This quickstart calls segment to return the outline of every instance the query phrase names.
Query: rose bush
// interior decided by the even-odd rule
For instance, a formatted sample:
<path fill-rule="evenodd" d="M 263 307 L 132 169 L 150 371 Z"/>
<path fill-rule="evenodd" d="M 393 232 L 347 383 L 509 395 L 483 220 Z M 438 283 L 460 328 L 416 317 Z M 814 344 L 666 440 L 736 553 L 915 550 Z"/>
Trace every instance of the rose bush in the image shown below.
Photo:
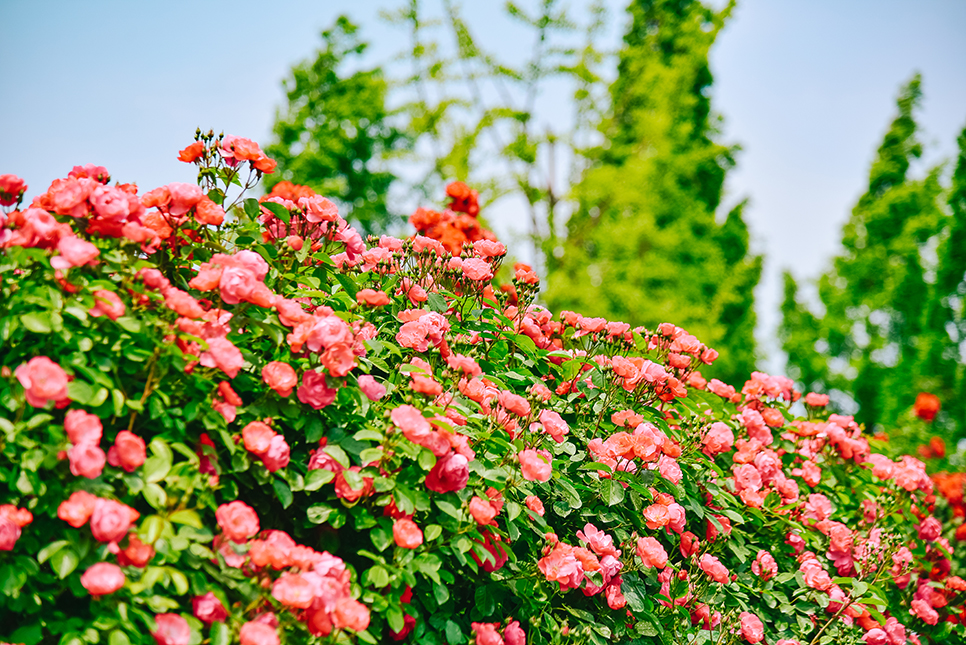
<path fill-rule="evenodd" d="M 529 644 L 630 642 L 902 643 L 961 639 L 965 587 L 949 541 L 962 517 L 941 524 L 933 515 L 933 483 L 918 458 L 882 454 L 888 445 L 865 436 L 851 418 L 823 412 L 828 398 L 811 394 L 792 412 L 800 396 L 788 379 L 755 372 L 740 389 L 700 375 L 718 354 L 670 322 L 651 330 L 534 305 L 539 283 L 530 266 L 502 267 L 506 249 L 479 225 L 475 192 L 458 184 L 444 213 L 420 209 L 413 220 L 428 237 L 363 239 L 322 195 L 284 182 L 259 201 L 244 195 L 273 164 L 251 140 L 206 135 L 181 151 L 178 159 L 199 165 L 199 186 L 173 183 L 141 194 L 133 184 L 112 185 L 106 168 L 79 166 L 22 209 L 24 181 L 0 176 L 4 213 L 0 235 L 0 483 L 0 638 L 16 643 L 272 645 L 307 641 Z"/>

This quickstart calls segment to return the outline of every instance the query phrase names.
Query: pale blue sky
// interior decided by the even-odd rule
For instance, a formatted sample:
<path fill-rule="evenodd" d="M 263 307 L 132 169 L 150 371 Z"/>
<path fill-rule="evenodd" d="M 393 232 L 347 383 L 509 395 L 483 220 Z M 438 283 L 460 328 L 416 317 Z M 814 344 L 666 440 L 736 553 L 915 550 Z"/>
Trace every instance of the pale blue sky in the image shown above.
<path fill-rule="evenodd" d="M 363 25 L 363 36 L 372 42 L 371 61 L 384 61 L 399 48 L 397 33 L 377 20 L 378 11 L 399 3 L 375 0 L 163 2 L 0 0 L 0 88 L 0 172 L 24 176 L 34 196 L 76 164 L 91 162 L 106 166 L 119 181 L 135 181 L 145 190 L 173 181 L 192 181 L 193 169 L 174 160 L 178 149 L 190 142 L 197 126 L 267 142 L 275 109 L 283 99 L 280 82 L 292 64 L 310 55 L 319 45 L 318 33 L 342 12 Z M 837 247 L 841 226 L 864 185 L 872 156 L 893 114 L 897 89 L 917 70 L 923 73 L 924 102 L 920 117 L 927 149 L 925 165 L 953 155 L 956 135 L 966 124 L 966 0 L 743 0 L 712 51 L 715 109 L 725 116 L 725 140 L 743 145 L 737 169 L 729 176 L 727 206 L 746 196 L 752 200 L 746 212 L 757 250 L 766 253 L 766 275 L 758 293 L 761 340 L 770 347 L 780 293 L 780 271 L 788 266 L 802 279 L 817 276 Z M 526 45 L 500 15 L 502 2 L 464 2 L 464 9 L 482 42 L 511 58 Z M 487 214 L 504 238 L 512 241 L 522 228 L 520 204 L 502 202 Z M 622 32 L 624 1 L 608 0 L 612 22 L 608 38 L 615 47 Z M 557 96 L 542 97 L 548 122 L 564 123 L 568 115 L 554 112 Z M 585 0 L 571 0 L 578 14 Z"/>

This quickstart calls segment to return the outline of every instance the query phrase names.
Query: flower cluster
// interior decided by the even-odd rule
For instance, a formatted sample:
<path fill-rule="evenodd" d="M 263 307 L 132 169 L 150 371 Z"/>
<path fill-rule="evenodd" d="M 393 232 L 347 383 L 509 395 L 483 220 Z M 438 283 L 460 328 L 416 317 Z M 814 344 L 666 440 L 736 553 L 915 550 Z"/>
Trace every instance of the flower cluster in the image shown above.
<path fill-rule="evenodd" d="M 106 168 L 79 165 L 22 209 L 26 183 L 12 175 L 0 175 L 0 483 L 0 641 L 89 640 L 88 632 L 110 633 L 111 644 L 350 642 L 475 642 L 480 645 L 629 641 L 858 642 L 893 645 L 962 639 L 966 584 L 953 546 L 966 536 L 962 476 L 927 476 L 924 460 L 892 452 L 848 416 L 830 413 L 828 395 L 798 392 L 788 378 L 756 372 L 743 384 L 715 379 L 716 351 L 671 322 L 651 328 L 564 311 L 557 315 L 536 303 L 540 280 L 526 264 L 505 265 L 508 249 L 480 226 L 478 194 L 458 181 L 447 188 L 448 209 L 416 211 L 412 237 L 362 238 L 330 199 L 286 181 L 258 200 L 244 193 L 275 166 L 251 140 L 200 133 L 177 157 L 198 167 L 200 185 L 172 183 L 141 194 L 133 184 L 112 184 Z M 924 420 L 936 406 L 924 399 L 915 410 Z M 937 443 L 923 459 L 945 452 Z"/>

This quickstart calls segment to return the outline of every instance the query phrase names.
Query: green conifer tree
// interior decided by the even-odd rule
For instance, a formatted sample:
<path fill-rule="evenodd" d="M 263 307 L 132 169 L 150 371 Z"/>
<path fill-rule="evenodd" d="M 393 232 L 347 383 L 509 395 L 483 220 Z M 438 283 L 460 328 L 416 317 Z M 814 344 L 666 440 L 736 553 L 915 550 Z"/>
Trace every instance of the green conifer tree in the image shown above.
<path fill-rule="evenodd" d="M 749 254 L 749 233 L 742 217 L 743 203 L 732 210 L 721 224 L 716 219 L 726 173 L 733 166 L 736 149 L 716 142 L 720 120 L 712 112 L 709 91 L 713 80 L 708 64 L 708 51 L 731 12 L 733 2 L 718 12 L 695 0 L 634 0 L 629 7 L 632 23 L 619 56 L 618 76 L 611 88 L 612 110 L 600 127 L 606 144 L 587 154 L 593 161 L 574 191 L 578 207 L 568 222 L 567 242 L 547 249 L 549 287 L 543 296 L 555 310 L 566 309 L 652 327 L 664 321 L 674 321 L 720 351 L 720 359 L 705 375 L 740 384 L 756 367 L 754 291 L 761 274 L 761 258 Z"/>
<path fill-rule="evenodd" d="M 890 126 L 872 164 L 867 192 L 861 196 L 843 230 L 842 251 L 833 261 L 831 269 L 819 279 L 817 288 L 824 314 L 816 316 L 798 299 L 796 281 L 787 274 L 780 337 L 789 358 L 789 373 L 807 388 L 834 394 L 842 407 L 855 406 L 857 419 L 875 430 L 890 430 L 904 423 L 920 390 L 934 393 L 961 418 L 962 358 L 957 344 L 962 338 L 962 307 L 956 294 L 966 292 L 962 274 L 966 271 L 963 195 L 966 172 L 962 149 L 953 182 L 948 213 L 942 207 L 941 167 L 934 168 L 918 181 L 908 178 L 910 163 L 922 154 L 914 112 L 922 99 L 918 74 L 901 90 L 897 103 L 899 113 Z M 947 410 L 941 424 L 953 436 L 957 432 Z"/>
<path fill-rule="evenodd" d="M 388 121 L 389 111 L 386 106 L 387 82 L 378 68 L 361 69 L 349 74 L 343 70 L 348 60 L 361 58 L 368 46 L 358 36 L 358 27 L 345 16 L 340 16 L 331 28 L 321 33 L 323 45 L 313 60 L 306 60 L 293 67 L 290 77 L 282 81 L 288 98 L 286 108 L 277 112 L 273 131 L 276 139 L 265 151 L 278 162 L 278 170 L 264 179 L 268 189 L 283 180 L 306 185 L 340 203 L 342 214 L 369 232 L 382 232 L 392 219 L 387 203 L 389 187 L 396 177 L 385 167 L 385 157 L 404 142 L 406 138 Z"/>

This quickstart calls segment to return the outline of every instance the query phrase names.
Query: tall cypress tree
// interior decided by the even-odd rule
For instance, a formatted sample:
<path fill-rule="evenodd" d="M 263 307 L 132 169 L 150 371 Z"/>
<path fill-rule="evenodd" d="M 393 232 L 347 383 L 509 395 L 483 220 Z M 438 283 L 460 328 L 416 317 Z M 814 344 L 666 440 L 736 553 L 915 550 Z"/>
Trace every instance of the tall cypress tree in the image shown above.
<path fill-rule="evenodd" d="M 919 391 L 930 391 L 945 399 L 944 404 L 961 408 L 961 403 L 952 401 L 957 382 L 962 385 L 962 360 L 946 323 L 962 323 L 962 312 L 952 297 L 963 284 L 964 260 L 963 185 L 966 172 L 961 154 L 955 175 L 949 214 L 942 209 L 941 167 L 933 168 L 923 179 L 909 179 L 910 164 L 923 153 L 914 114 L 922 98 L 918 74 L 901 91 L 897 102 L 898 114 L 889 127 L 870 170 L 868 189 L 859 199 L 843 229 L 842 250 L 817 284 L 824 315 L 816 316 L 798 300 L 796 282 L 787 275 L 781 339 L 789 358 L 789 373 L 810 389 L 848 395 L 857 406 L 857 419 L 876 429 L 893 429 L 910 410 Z M 840 403 L 848 403 L 846 396 L 839 396 Z"/>
<path fill-rule="evenodd" d="M 753 291 L 761 274 L 761 258 L 749 254 L 749 233 L 742 217 L 743 203 L 733 209 L 722 223 L 716 220 L 726 173 L 733 166 L 736 149 L 717 142 L 720 119 L 713 114 L 709 94 L 713 79 L 708 65 L 708 51 L 731 12 L 734 3 L 717 12 L 697 0 L 634 0 L 628 8 L 633 20 L 619 57 L 618 77 L 611 87 L 612 111 L 600 126 L 606 144 L 588 153 L 594 162 L 574 190 L 578 206 L 568 223 L 567 241 L 547 251 L 549 285 L 544 297 L 552 307 L 649 326 L 668 320 L 684 327 L 721 353 L 720 360 L 706 373 L 731 382 L 742 382 L 755 366 Z"/>

